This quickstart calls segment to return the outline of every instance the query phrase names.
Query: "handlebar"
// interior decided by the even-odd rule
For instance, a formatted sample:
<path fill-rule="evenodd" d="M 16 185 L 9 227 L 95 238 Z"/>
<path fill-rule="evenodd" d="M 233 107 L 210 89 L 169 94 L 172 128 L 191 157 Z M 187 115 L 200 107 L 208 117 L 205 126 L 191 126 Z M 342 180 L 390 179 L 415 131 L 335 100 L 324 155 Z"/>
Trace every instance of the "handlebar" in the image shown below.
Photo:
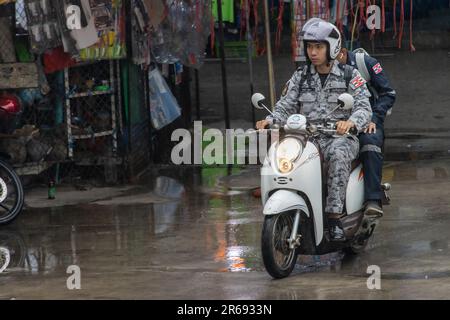
<path fill-rule="evenodd" d="M 317 124 L 317 125 L 310 123 L 308 123 L 306 127 L 306 131 L 312 134 L 313 134 L 317 132 L 326 134 L 331 135 L 336 135 L 337 133 L 336 126 L 336 122 L 328 122 L 328 124 L 325 120 L 322 124 Z M 285 127 L 276 122 L 275 121 L 272 125 L 268 125 L 263 129 L 271 131 L 272 130 L 285 129 Z M 358 134 L 358 130 L 354 127 L 353 127 L 345 134 L 348 135 L 356 135 Z M 305 131 L 304 129 L 302 130 L 297 130 L 289 129 L 287 130 L 300 131 Z"/>

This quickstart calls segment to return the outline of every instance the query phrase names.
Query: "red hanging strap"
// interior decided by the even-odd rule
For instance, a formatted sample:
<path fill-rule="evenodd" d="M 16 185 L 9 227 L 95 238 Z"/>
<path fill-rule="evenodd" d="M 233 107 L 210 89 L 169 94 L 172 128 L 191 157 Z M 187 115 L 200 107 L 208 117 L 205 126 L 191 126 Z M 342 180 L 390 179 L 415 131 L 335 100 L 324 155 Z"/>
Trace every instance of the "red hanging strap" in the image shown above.
<path fill-rule="evenodd" d="M 365 21 L 367 21 L 368 17 L 368 13 L 367 9 L 369 6 L 370 5 L 369 0 L 366 0 L 365 11 L 364 18 L 365 16 Z"/>
<path fill-rule="evenodd" d="M 401 47 L 403 34 L 404 20 L 404 0 L 401 0 L 401 4 L 400 21 L 399 33 L 398 42 L 398 48 L 400 49 Z"/>
<path fill-rule="evenodd" d="M 341 25 L 340 12 L 340 0 L 337 0 L 336 5 L 336 22 L 335 22 L 337 27 L 338 27 L 339 31 L 341 29 Z"/>
<path fill-rule="evenodd" d="M 281 45 L 281 36 L 283 27 L 283 23 L 282 18 L 283 20 L 284 5 L 284 1 L 280 1 L 279 6 L 279 13 L 277 19 L 277 28 L 275 44 L 276 48 L 276 53 L 278 53 Z"/>
<path fill-rule="evenodd" d="M 412 25 L 413 21 L 413 0 L 410 0 L 410 33 L 410 50 L 411 52 L 415 52 L 416 49 L 415 48 L 413 44 L 413 40 L 412 35 L 413 29 Z"/>
<path fill-rule="evenodd" d="M 397 0 L 393 0 L 393 18 L 394 32 L 393 39 L 395 39 L 397 35 L 397 29 L 396 12 L 396 4 Z"/>
<path fill-rule="evenodd" d="M 382 6 L 381 11 L 382 9 L 381 26 L 381 32 L 385 33 L 385 0 L 382 0 Z"/>
<path fill-rule="evenodd" d="M 253 0 L 253 7 L 254 25 L 254 30 L 253 39 L 255 43 L 255 47 L 257 54 L 259 51 L 259 42 L 257 34 L 259 18 L 258 20 L 258 8 L 259 0 Z"/>
<path fill-rule="evenodd" d="M 326 0 L 325 7 L 326 5 L 326 20 L 329 21 L 330 19 L 330 9 L 329 4 L 330 6 L 329 0 Z"/>
<path fill-rule="evenodd" d="M 213 16 L 212 11 L 211 9 L 210 16 L 210 25 L 211 39 L 210 43 L 211 49 L 212 52 L 214 50 L 215 42 L 215 32 L 214 25 L 215 23 L 214 18 L 214 14 Z"/>
<path fill-rule="evenodd" d="M 362 24 L 364 21 L 365 16 L 364 9 L 364 4 L 363 0 L 359 0 L 360 17 L 360 22 L 358 23 Z"/>

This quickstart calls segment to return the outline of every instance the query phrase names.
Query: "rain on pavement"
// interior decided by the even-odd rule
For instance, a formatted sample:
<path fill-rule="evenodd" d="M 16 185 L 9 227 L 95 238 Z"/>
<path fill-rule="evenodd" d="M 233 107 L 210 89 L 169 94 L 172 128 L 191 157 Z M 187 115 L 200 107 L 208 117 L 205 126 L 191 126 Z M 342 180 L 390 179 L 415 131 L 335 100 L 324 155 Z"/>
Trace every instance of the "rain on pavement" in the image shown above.
<path fill-rule="evenodd" d="M 11 225 L 2 228 L 0 234 L 0 247 L 9 248 L 11 261 L 6 271 L 0 274 L 0 299 L 195 299 L 372 299 L 447 298 L 450 291 L 450 257 L 449 253 L 450 205 L 450 159 L 387 162 L 384 169 L 384 180 L 392 184 L 392 204 L 385 208 L 385 214 L 365 253 L 353 257 L 338 253 L 321 256 L 300 256 L 292 276 L 281 280 L 272 280 L 263 267 L 260 249 L 260 238 L 263 219 L 260 199 L 252 196 L 252 185 L 258 182 L 258 167 L 242 168 L 161 168 L 157 177 L 144 178 L 144 187 L 148 193 L 158 193 L 166 199 L 164 202 L 123 204 L 118 201 L 42 209 L 28 209 Z M 68 290 L 66 284 L 68 276 L 67 267 L 78 264 L 81 271 L 81 290 Z M 381 290 L 369 290 L 366 283 L 369 275 L 366 268 L 375 264 L 381 268 Z M 147 193 L 140 193 L 140 197 L 145 198 Z"/>

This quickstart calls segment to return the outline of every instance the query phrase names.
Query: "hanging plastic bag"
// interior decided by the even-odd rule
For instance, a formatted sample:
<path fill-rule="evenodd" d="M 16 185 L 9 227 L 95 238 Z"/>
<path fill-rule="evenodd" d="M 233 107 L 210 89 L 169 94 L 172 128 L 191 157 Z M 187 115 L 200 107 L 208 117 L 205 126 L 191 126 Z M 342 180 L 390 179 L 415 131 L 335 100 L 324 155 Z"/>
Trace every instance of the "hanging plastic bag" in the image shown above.
<path fill-rule="evenodd" d="M 174 63 L 180 60 L 184 65 L 196 68 L 200 68 L 203 63 L 205 55 L 205 50 L 211 29 L 211 22 L 212 16 L 210 0 L 194 0 L 190 1 L 184 0 L 174 0 L 170 1 L 166 1 L 167 11 L 167 16 L 157 27 L 152 28 L 151 39 L 151 47 L 153 55 L 158 63 Z M 152 22 L 150 16 L 150 21 L 153 26 L 156 25 Z"/>
<path fill-rule="evenodd" d="M 156 68 L 149 73 L 150 103 L 151 119 L 153 127 L 158 130 L 171 123 L 181 115 L 181 110 L 176 100 L 166 82 L 157 68 Z"/>

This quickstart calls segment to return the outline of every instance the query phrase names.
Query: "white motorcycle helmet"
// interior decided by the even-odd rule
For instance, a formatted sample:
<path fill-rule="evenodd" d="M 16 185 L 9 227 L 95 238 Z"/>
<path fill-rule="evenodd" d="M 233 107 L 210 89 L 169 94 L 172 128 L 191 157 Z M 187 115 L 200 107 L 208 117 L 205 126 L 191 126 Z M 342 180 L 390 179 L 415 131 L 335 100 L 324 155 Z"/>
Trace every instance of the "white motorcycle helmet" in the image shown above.
<path fill-rule="evenodd" d="M 307 49 L 307 42 L 325 42 L 328 47 L 327 53 L 327 57 L 329 61 L 336 59 L 341 49 L 342 40 L 341 35 L 337 27 L 330 23 L 319 18 L 312 18 L 306 22 L 302 29 L 301 35 L 304 45 L 305 55 L 308 60 Z"/>

